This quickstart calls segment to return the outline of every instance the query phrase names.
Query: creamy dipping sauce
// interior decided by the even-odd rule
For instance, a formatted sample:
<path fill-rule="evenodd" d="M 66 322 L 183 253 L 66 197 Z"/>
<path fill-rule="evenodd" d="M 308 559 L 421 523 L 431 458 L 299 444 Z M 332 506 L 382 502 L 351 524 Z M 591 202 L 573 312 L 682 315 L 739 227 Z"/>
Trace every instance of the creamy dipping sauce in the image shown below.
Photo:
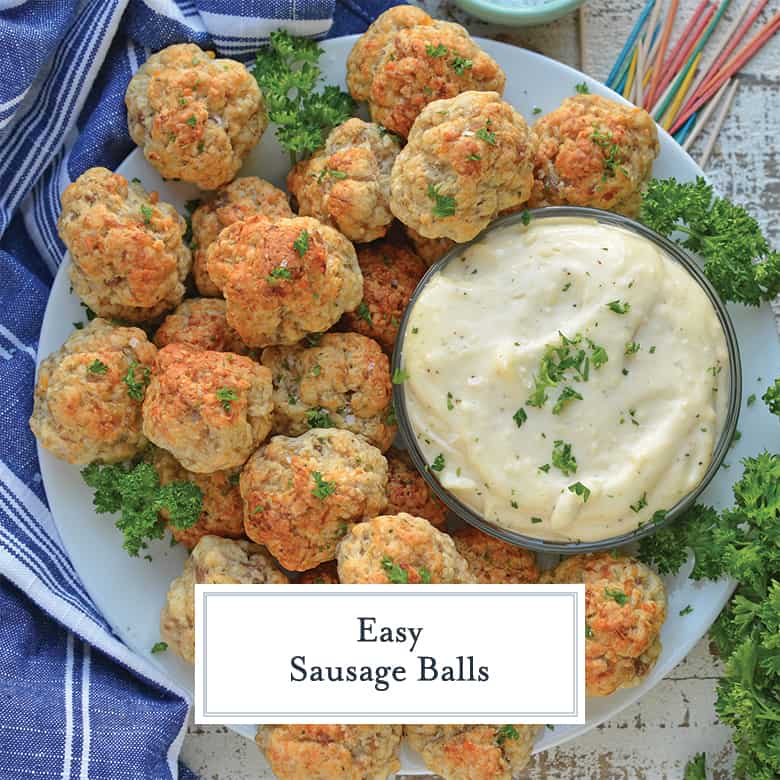
<path fill-rule="evenodd" d="M 411 310 L 403 344 L 406 410 L 420 449 L 441 485 L 488 522 L 535 537 L 557 541 L 596 541 L 629 532 L 672 506 L 699 484 L 711 461 L 725 416 L 728 397 L 728 356 L 724 333 L 710 300 L 689 273 L 653 243 L 628 230 L 588 220 L 561 217 L 534 220 L 527 226 L 517 223 L 492 231 L 453 260 L 427 283 Z"/>

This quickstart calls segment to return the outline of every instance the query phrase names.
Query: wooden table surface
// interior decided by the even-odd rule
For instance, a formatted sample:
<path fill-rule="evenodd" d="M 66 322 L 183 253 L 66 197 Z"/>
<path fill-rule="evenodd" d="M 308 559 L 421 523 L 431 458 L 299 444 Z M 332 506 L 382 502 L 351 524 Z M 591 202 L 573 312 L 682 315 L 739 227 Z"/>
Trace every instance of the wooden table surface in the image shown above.
<path fill-rule="evenodd" d="M 536 756 L 524 777 L 530 780 L 632 780 L 681 779 L 686 762 L 695 752 L 706 751 L 711 780 L 727 780 L 732 777 L 734 757 L 728 729 L 718 723 L 714 710 L 715 688 L 721 669 L 704 639 L 666 679 L 621 715 L 572 743 Z M 780 41 L 778 37 L 743 70 L 736 99 L 706 171 L 720 193 L 746 206 L 765 228 L 776 244 L 780 244 L 780 159 L 777 141 L 780 136 Z M 579 68 L 599 79 L 605 78 L 642 7 L 645 0 L 589 0 L 585 7 L 584 52 L 579 51 L 579 17 L 575 13 L 551 24 L 530 28 L 508 28 L 485 24 L 461 12 L 453 2 L 418 1 L 431 15 L 457 20 L 474 34 L 495 38 L 530 48 Z M 181 759 L 204 780 L 272 780 L 273 776 L 253 744 L 223 727 L 192 726 L 184 742 Z M 694 0 L 681 0 L 678 24 L 682 27 L 697 4 Z M 701 153 L 707 138 L 705 133 L 692 149 L 694 158 Z M 724 33 L 733 14 L 728 12 L 719 32 Z M 747 0 L 734 0 L 732 5 L 739 10 Z M 777 3 L 770 3 L 769 13 L 775 12 Z"/>

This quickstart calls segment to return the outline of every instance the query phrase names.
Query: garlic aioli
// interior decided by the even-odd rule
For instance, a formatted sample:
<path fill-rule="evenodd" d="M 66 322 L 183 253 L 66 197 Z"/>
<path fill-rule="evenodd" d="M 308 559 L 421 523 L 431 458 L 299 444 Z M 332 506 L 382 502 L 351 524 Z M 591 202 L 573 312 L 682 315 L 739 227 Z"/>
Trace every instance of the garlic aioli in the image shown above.
<path fill-rule="evenodd" d="M 511 530 L 553 541 L 596 541 L 629 532 L 675 504 L 700 482 L 711 460 L 725 416 L 728 392 L 726 339 L 716 313 L 705 293 L 689 273 L 650 241 L 630 231 L 591 220 L 562 217 L 533 220 L 528 226 L 517 223 L 491 231 L 429 281 L 412 307 L 403 344 L 406 408 L 418 445 L 442 485 L 486 520 Z"/>

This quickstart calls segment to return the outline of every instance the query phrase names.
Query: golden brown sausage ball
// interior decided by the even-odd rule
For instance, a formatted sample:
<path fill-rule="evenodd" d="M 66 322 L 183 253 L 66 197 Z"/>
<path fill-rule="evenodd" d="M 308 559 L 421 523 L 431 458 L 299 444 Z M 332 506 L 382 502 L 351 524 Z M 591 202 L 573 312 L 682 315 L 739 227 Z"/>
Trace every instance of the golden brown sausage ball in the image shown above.
<path fill-rule="evenodd" d="M 453 535 L 455 546 L 468 563 L 474 582 L 486 584 L 525 584 L 538 582 L 540 574 L 533 552 L 495 538 L 471 526 L 467 526 L 456 531 Z"/>
<path fill-rule="evenodd" d="M 330 561 L 319 565 L 313 569 L 303 572 L 297 580 L 297 584 L 339 584 L 337 568 L 335 561 Z"/>
<path fill-rule="evenodd" d="M 286 569 L 303 572 L 335 557 L 337 544 L 351 525 L 377 515 L 386 505 L 387 464 L 379 450 L 351 432 L 337 429 L 314 429 L 296 438 L 276 436 L 250 459 L 242 471 L 240 487 L 245 506 L 244 524 L 247 537 L 265 545 Z"/>
<path fill-rule="evenodd" d="M 584 583 L 586 587 L 586 693 L 591 696 L 606 696 L 619 689 L 639 685 L 652 668 L 661 652 L 660 632 L 666 616 L 666 595 L 663 583 L 653 571 L 635 559 L 623 556 L 613 557 L 609 552 L 584 555 L 576 555 L 565 559 L 543 579 L 555 583 Z"/>
<path fill-rule="evenodd" d="M 249 358 L 229 353 L 199 350 L 183 344 L 173 344 L 159 350 L 143 406 L 143 430 L 148 439 L 160 447 L 169 451 L 188 470 L 205 474 L 240 466 L 266 437 L 270 430 L 273 404 L 271 398 L 272 389 L 270 372 Z"/>
<path fill-rule="evenodd" d="M 224 228 L 234 223 L 258 215 L 273 219 L 294 217 L 285 193 L 265 180 L 252 176 L 238 178 L 217 190 L 212 198 L 197 208 L 192 215 L 192 232 L 193 274 L 196 285 L 201 295 L 212 297 L 221 297 L 221 291 L 210 279 L 206 265 L 208 248 Z"/>
<path fill-rule="evenodd" d="M 448 238 L 427 238 L 419 234 L 412 228 L 405 225 L 404 230 L 414 249 L 417 254 L 428 266 L 432 265 L 444 256 L 456 243 Z"/>
<path fill-rule="evenodd" d="M 403 727 L 398 725 L 271 725 L 258 727 L 256 742 L 278 780 L 385 780 L 401 768 L 398 754 L 403 734 Z"/>
<path fill-rule="evenodd" d="M 414 466 L 406 451 L 393 448 L 386 453 L 388 468 L 388 484 L 387 488 L 388 504 L 386 510 L 387 514 L 397 514 L 404 513 L 414 516 L 424 518 L 441 531 L 446 529 L 446 508 L 433 493 L 424 479 Z"/>
<path fill-rule="evenodd" d="M 398 139 L 377 125 L 353 117 L 331 131 L 323 148 L 309 158 L 298 163 L 287 176 L 287 189 L 296 198 L 299 215 L 313 217 L 337 229 L 349 239 L 358 242 L 368 242 L 385 235 L 393 217 L 389 207 L 390 175 L 393 163 L 400 149 Z"/>
<path fill-rule="evenodd" d="M 411 747 L 421 754 L 427 767 L 445 780 L 514 780 L 530 760 L 534 743 L 542 727 L 534 725 L 411 725 L 405 727 L 405 733 Z"/>
<path fill-rule="evenodd" d="M 100 316 L 136 322 L 151 319 L 179 304 L 184 294 L 183 282 L 190 269 L 191 256 L 182 239 L 187 224 L 171 205 L 159 201 L 156 193 L 147 193 L 139 182 L 129 182 L 122 176 L 100 167 L 89 169 L 65 189 L 61 198 L 62 210 L 58 223 L 58 232 L 70 253 L 72 262 L 69 271 L 72 286 L 81 299 Z"/>
<path fill-rule="evenodd" d="M 355 309 L 362 299 L 363 282 L 354 247 L 337 231 L 312 218 L 300 217 L 270 222 L 263 217 L 252 217 L 225 228 L 208 250 L 207 268 L 213 282 L 222 290 L 227 301 L 227 320 L 249 346 L 256 347 L 295 343 L 308 334 L 325 331 L 335 324 L 343 313 Z"/>
<path fill-rule="evenodd" d="M 262 362 L 272 373 L 274 410 L 273 432 L 291 436 L 299 435 L 312 428 L 342 428 L 364 436 L 369 442 L 383 451 L 389 447 L 396 433 L 396 426 L 389 421 L 392 389 L 388 359 L 376 342 L 356 333 L 329 333 L 323 335 L 315 346 L 306 346 L 306 342 L 290 347 L 270 347 L 263 351 Z"/>
<path fill-rule="evenodd" d="M 534 127 L 539 143 L 534 166 L 535 179 L 530 205 L 534 207 L 569 204 L 606 209 L 634 216 L 638 213 L 642 187 L 651 178 L 653 162 L 660 152 L 656 125 L 648 113 L 642 109 L 624 105 L 597 95 L 578 95 L 566 99 L 558 109 L 539 119 Z"/>
<path fill-rule="evenodd" d="M 521 116 L 495 92 L 477 92 L 469 91 L 449 100 L 436 101 L 425 108 L 416 121 L 409 136 L 409 142 L 396 159 L 391 176 L 391 208 L 395 216 L 423 236 L 429 238 L 447 237 L 459 242 L 471 240 L 502 211 L 527 201 L 531 191 L 536 140 Z"/>
<path fill-rule="evenodd" d="M 168 528 L 175 540 L 189 549 L 193 548 L 202 537 L 208 535 L 235 539 L 244 537 L 243 518 L 243 504 L 239 489 L 239 479 L 240 469 L 234 469 L 219 471 L 209 474 L 198 474 L 185 470 L 169 452 L 153 446 L 147 457 L 158 473 L 161 485 L 185 481 L 195 483 L 202 491 L 202 511 L 196 522 L 190 527 L 180 528 L 168 523 Z M 167 510 L 163 509 L 160 514 L 164 520 L 168 521 Z"/>
<path fill-rule="evenodd" d="M 203 189 L 215 189 L 233 179 L 248 153 L 258 142 L 268 123 L 261 92 L 254 78 L 242 64 L 230 59 L 215 59 L 214 52 L 205 52 L 194 44 L 176 44 L 150 56 L 131 79 L 125 97 L 130 135 L 149 161 L 163 177 L 191 182 Z"/>
<path fill-rule="evenodd" d="M 154 335 L 154 343 L 160 348 L 175 343 L 186 344 L 197 349 L 230 352 L 238 354 L 246 354 L 250 351 L 235 331 L 227 324 L 226 313 L 226 304 L 224 300 L 208 298 L 194 298 L 185 300 L 170 314 L 164 320 Z"/>
<path fill-rule="evenodd" d="M 427 104 L 440 99 L 451 98 L 468 90 L 504 92 L 505 76 L 498 64 L 475 44 L 465 29 L 459 25 L 433 19 L 423 12 L 408 6 L 398 6 L 383 13 L 356 43 L 347 61 L 347 82 L 351 93 L 357 100 L 367 100 L 373 121 L 404 137 L 408 135 L 414 121 Z"/>
<path fill-rule="evenodd" d="M 40 445 L 59 458 L 75 464 L 88 464 L 94 461 L 112 463 L 135 457 L 148 443 L 142 432 L 141 403 L 143 396 L 135 394 L 126 382 L 129 371 L 139 374 L 148 373 L 154 361 L 156 348 L 148 342 L 145 333 L 138 328 L 116 327 L 97 317 L 83 329 L 72 333 L 61 349 L 46 358 L 40 365 L 35 391 L 33 412 L 29 424 Z"/>
<path fill-rule="evenodd" d="M 357 253 L 364 281 L 363 300 L 355 311 L 344 315 L 342 322 L 346 328 L 376 340 L 389 354 L 393 351 L 400 323 L 414 289 L 426 270 L 426 265 L 414 252 L 394 241 L 379 241 L 358 248 Z"/>
<path fill-rule="evenodd" d="M 183 573 L 171 583 L 160 618 L 161 637 L 175 653 L 189 663 L 194 663 L 195 643 L 195 611 L 194 600 L 196 584 L 288 584 L 288 579 L 262 546 L 243 540 L 224 539 L 207 534 L 199 540 L 185 563 Z"/>
<path fill-rule="evenodd" d="M 380 516 L 353 526 L 338 546 L 338 571 L 340 582 L 347 584 L 371 584 L 468 583 L 471 579 L 466 561 L 457 551 L 450 536 L 437 530 L 428 520 L 403 513 Z"/>

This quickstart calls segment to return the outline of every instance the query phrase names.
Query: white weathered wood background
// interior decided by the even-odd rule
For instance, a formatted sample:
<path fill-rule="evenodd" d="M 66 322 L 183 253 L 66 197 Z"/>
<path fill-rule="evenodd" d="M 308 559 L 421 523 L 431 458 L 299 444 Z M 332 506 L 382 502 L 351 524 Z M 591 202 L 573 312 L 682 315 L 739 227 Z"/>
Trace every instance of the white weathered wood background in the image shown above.
<path fill-rule="evenodd" d="M 719 723 L 714 711 L 715 687 L 721 668 L 704 639 L 667 678 L 627 711 L 577 741 L 536 756 L 525 776 L 530 780 L 681 780 L 687 760 L 698 751 L 707 752 L 708 776 L 714 780 L 732 779 L 734 757 L 728 729 Z M 747 206 L 773 238 L 776 246 L 780 241 L 780 162 L 777 140 L 780 135 L 780 36 L 742 71 L 737 97 L 706 171 L 721 193 Z M 431 15 L 457 20 L 474 34 L 495 38 L 530 48 L 579 68 L 599 79 L 605 79 L 645 0 L 589 0 L 585 8 L 585 52 L 579 52 L 579 17 L 576 13 L 548 25 L 522 29 L 487 25 L 461 12 L 453 2 L 427 0 L 421 3 Z M 254 744 L 222 727 L 192 726 L 184 743 L 181 759 L 204 780 L 271 780 L 272 776 Z M 680 30 L 697 4 L 694 0 L 681 0 L 678 24 Z M 694 157 L 699 155 L 708 137 L 704 134 L 692 149 Z M 719 32 L 724 33 L 733 14 L 728 12 Z M 733 0 L 732 5 L 739 10 L 747 0 Z"/>

